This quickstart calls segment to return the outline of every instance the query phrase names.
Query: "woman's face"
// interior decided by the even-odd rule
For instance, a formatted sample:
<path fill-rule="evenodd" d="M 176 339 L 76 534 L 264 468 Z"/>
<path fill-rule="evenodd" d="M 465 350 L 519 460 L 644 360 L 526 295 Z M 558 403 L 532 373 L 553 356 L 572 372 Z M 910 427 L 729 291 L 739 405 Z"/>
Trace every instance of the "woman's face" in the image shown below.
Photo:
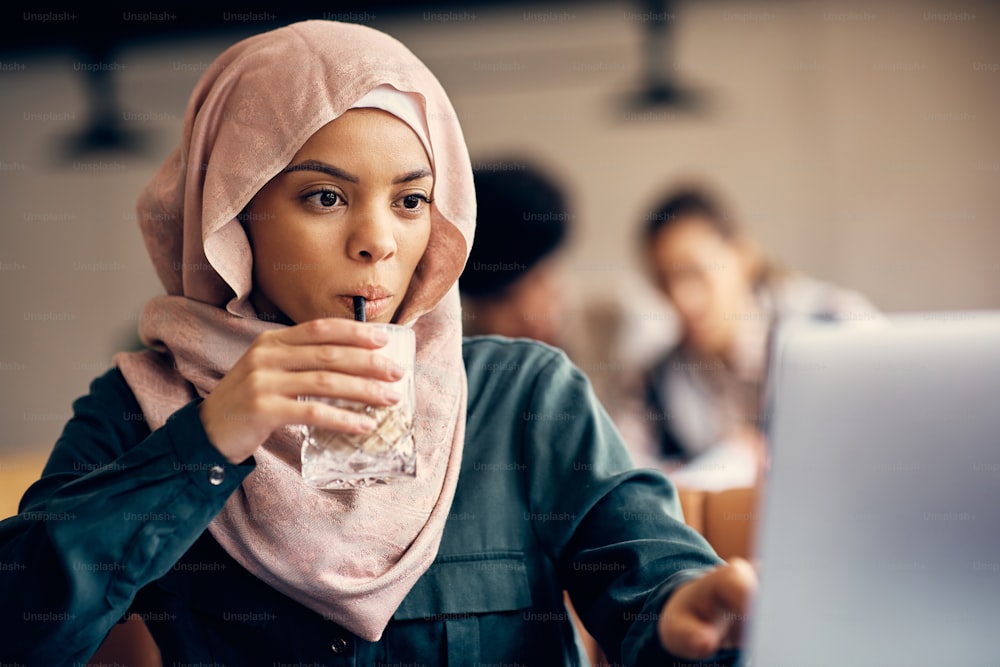
<path fill-rule="evenodd" d="M 722 357 L 728 353 L 734 341 L 738 322 L 748 316 L 746 310 L 751 289 L 745 256 L 736 245 L 719 234 L 709 221 L 693 216 L 675 222 L 661 229 L 654 238 L 650 251 L 658 284 L 671 301 L 680 318 L 685 342 L 706 356 Z"/>
<path fill-rule="evenodd" d="M 317 131 L 294 156 L 289 166 L 265 185 L 249 205 L 246 227 L 254 256 L 252 302 L 260 316 L 292 324 L 323 317 L 353 318 L 353 296 L 365 296 L 368 321 L 391 322 L 406 293 L 411 279 L 426 248 L 431 231 L 430 200 L 434 182 L 429 160 L 420 139 L 407 124 L 387 112 L 373 109 L 352 109 Z"/>

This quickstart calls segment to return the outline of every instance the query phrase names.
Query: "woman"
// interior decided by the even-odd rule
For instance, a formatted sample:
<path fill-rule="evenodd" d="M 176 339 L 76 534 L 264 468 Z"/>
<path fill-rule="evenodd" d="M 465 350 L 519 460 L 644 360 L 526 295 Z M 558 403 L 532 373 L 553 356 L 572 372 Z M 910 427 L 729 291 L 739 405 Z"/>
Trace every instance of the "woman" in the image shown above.
<path fill-rule="evenodd" d="M 763 439 L 765 382 L 771 336 L 781 322 L 792 318 L 847 319 L 877 319 L 877 311 L 863 296 L 772 265 L 711 194 L 697 187 L 681 187 L 669 193 L 644 218 L 643 249 L 656 284 L 672 305 L 680 323 L 680 341 L 653 365 L 638 384 L 639 408 L 630 410 L 640 420 L 624 415 L 620 421 L 631 451 L 639 463 L 667 469 L 675 483 L 688 487 L 716 488 L 753 485 L 765 447 Z"/>
<path fill-rule="evenodd" d="M 733 640 L 755 578 L 745 561 L 724 565 L 701 538 L 677 521 L 674 491 L 661 475 L 631 470 L 625 451 L 581 374 L 557 351 L 535 343 L 486 338 L 462 344 L 457 282 L 473 235 L 475 206 L 469 157 L 453 108 L 435 78 L 405 47 L 382 33 L 356 25 L 311 20 L 250 38 L 224 52 L 198 83 L 188 107 L 181 144 L 139 199 L 140 218 L 148 249 L 168 295 L 149 302 L 140 329 L 149 351 L 126 355 L 79 400 L 40 480 L 24 495 L 20 514 L 0 524 L 0 559 L 31 566 L 1 573 L 6 599 L 20 601 L 3 612 L 2 660 L 34 664 L 69 664 L 89 657 L 112 626 L 130 610 L 142 615 L 168 664 L 574 664 L 579 657 L 562 598 L 563 588 L 612 660 L 638 665 L 710 655 Z M 366 296 L 368 320 L 412 325 L 417 338 L 417 479 L 361 489 L 325 491 L 304 484 L 300 471 L 301 424 L 361 433 L 372 426 L 364 417 L 298 396 L 328 396 L 388 406 L 398 399 L 385 388 L 399 374 L 378 351 L 385 342 L 375 328 L 352 320 L 352 298 Z"/>

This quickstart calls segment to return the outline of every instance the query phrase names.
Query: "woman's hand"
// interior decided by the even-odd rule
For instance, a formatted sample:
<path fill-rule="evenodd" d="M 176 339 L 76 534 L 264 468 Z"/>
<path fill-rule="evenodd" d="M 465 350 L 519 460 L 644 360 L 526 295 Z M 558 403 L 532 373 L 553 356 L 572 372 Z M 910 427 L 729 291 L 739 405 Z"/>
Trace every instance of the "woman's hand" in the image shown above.
<path fill-rule="evenodd" d="M 669 597 L 658 620 L 658 631 L 661 643 L 667 651 L 680 658 L 698 660 L 707 659 L 721 649 L 739 645 L 743 624 L 747 617 L 751 598 L 757 588 L 757 577 L 751 564 L 742 558 L 734 558 L 729 562 L 696 579 L 681 584 Z"/>
<path fill-rule="evenodd" d="M 200 405 L 200 417 L 209 440 L 230 462 L 239 463 L 250 457 L 275 429 L 290 424 L 304 424 L 353 433 L 365 433 L 375 428 L 375 422 L 364 415 L 316 401 L 299 401 L 299 395 L 348 399 L 378 406 L 395 404 L 400 398 L 386 384 L 402 377 L 403 371 L 376 350 L 387 343 L 387 335 L 376 327 L 342 318 L 325 318 L 306 322 L 284 329 L 262 333 Z"/>

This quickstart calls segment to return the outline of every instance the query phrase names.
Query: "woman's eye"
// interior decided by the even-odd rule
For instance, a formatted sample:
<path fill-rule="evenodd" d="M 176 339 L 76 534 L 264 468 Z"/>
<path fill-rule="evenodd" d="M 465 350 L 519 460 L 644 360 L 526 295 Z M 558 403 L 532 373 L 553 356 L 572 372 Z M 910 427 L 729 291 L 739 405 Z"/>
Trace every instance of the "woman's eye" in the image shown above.
<path fill-rule="evenodd" d="M 411 194 L 403 197 L 402 200 L 403 207 L 408 210 L 413 211 L 419 210 L 424 204 L 429 204 L 430 200 L 426 196 L 418 194 Z"/>
<path fill-rule="evenodd" d="M 343 203 L 343 199 L 337 192 L 329 190 L 322 190 L 310 194 L 306 196 L 306 200 L 324 208 L 331 208 Z"/>

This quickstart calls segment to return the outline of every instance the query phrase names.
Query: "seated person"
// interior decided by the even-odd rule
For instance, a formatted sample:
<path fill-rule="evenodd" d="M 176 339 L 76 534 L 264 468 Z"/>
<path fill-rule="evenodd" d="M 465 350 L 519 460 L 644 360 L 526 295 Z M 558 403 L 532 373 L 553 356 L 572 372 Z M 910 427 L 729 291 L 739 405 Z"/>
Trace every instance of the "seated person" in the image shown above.
<path fill-rule="evenodd" d="M 616 417 L 634 457 L 640 465 L 665 468 L 678 485 L 711 489 L 754 484 L 765 449 L 762 436 L 762 400 L 770 338 L 780 320 L 793 317 L 875 319 L 878 312 L 863 296 L 776 266 L 767 261 L 759 249 L 711 195 L 697 188 L 683 188 L 670 193 L 644 217 L 643 250 L 656 284 L 676 311 L 680 326 L 680 340 L 633 384 L 633 400 Z"/>
<path fill-rule="evenodd" d="M 478 206 L 476 236 L 468 261 L 459 280 L 463 308 L 464 328 L 467 335 L 493 334 L 534 339 L 559 347 L 567 348 L 567 320 L 570 311 L 563 249 L 571 217 L 563 191 L 554 179 L 535 166 L 520 160 L 502 160 L 502 164 L 517 165 L 522 168 L 502 170 L 474 169 L 473 173 Z"/>
<path fill-rule="evenodd" d="M 571 280 L 568 245 L 573 215 L 565 187 L 553 174 L 532 161 L 516 157 L 478 163 L 482 165 L 503 165 L 511 167 L 503 171 L 481 167 L 473 169 L 478 202 L 476 240 L 459 282 L 463 311 L 463 327 L 466 335 L 500 335 L 515 338 L 530 338 L 561 348 L 587 375 L 597 396 L 605 406 L 613 405 L 617 396 L 616 364 L 609 373 L 608 352 L 615 339 L 620 319 L 618 305 L 599 299 L 583 299 Z"/>

